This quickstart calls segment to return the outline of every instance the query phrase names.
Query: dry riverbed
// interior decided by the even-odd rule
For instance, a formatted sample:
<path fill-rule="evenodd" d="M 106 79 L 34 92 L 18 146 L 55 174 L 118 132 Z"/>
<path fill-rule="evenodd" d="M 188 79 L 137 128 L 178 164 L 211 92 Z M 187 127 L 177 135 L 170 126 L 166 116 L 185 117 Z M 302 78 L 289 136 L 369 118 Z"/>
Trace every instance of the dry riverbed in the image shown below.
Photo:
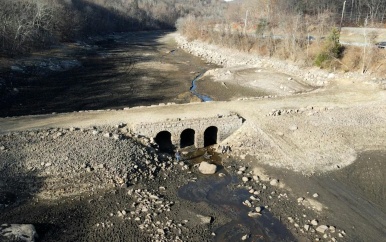
<path fill-rule="evenodd" d="M 129 101 L 122 101 L 121 96 L 107 95 L 95 93 L 85 98 L 72 88 L 60 95 L 78 96 L 90 103 L 83 106 L 66 106 L 58 98 L 53 101 L 49 111 L 73 111 L 86 109 L 113 107 L 121 110 L 88 111 L 0 119 L 0 204 L 0 224 L 33 224 L 40 241 L 289 241 L 381 241 L 386 237 L 385 194 L 386 181 L 385 144 L 386 137 L 384 121 L 386 117 L 384 80 L 358 76 L 354 73 L 330 73 L 323 70 L 302 69 L 293 65 L 246 55 L 199 43 L 187 43 L 177 39 L 183 48 L 200 57 L 184 63 L 185 54 L 179 49 L 175 52 L 169 36 L 160 41 L 168 44 L 157 49 L 155 53 L 164 53 L 166 61 L 141 58 L 154 55 L 151 45 L 142 45 L 139 40 L 134 45 L 140 55 L 136 72 L 144 74 L 137 82 L 145 84 L 135 92 L 144 99 L 132 99 L 132 104 L 155 104 L 159 100 L 186 103 L 196 99 L 187 91 L 193 78 L 209 69 L 198 82 L 197 90 L 218 100 L 233 100 L 226 102 L 216 102 L 123 109 L 130 102 L 131 94 L 123 91 Z M 130 124 L 142 121 L 205 117 L 234 111 L 245 119 L 243 126 L 220 145 L 231 145 L 231 152 L 220 154 L 217 146 L 207 150 L 184 150 L 182 162 L 177 162 L 171 154 L 160 153 L 151 139 L 135 135 L 128 129 Z M 117 77 L 103 77 L 95 83 L 100 91 L 126 89 L 126 69 Z M 97 62 L 107 59 L 110 64 L 127 57 L 122 49 L 108 57 L 116 49 L 111 47 L 107 50 L 97 50 Z M 168 77 L 189 77 L 166 86 L 158 98 L 141 103 L 163 84 L 168 83 Z M 203 160 L 216 164 L 216 174 L 207 175 L 201 174 L 199 165 Z M 34 228 L 3 225 L 1 229 L 4 236 L 21 229 L 32 234 Z M 164 69 L 168 71 L 159 82 L 150 75 L 145 75 L 148 68 L 154 74 Z M 14 109 L 28 113 L 43 112 L 28 105 Z M 111 42 L 125 45 L 124 40 L 116 35 Z M 105 104 L 94 100 L 100 94 Z M 224 65 L 220 68 L 207 62 Z M 103 83 L 109 83 L 109 88 L 104 88 Z M 118 86 L 111 85 L 117 81 Z"/>

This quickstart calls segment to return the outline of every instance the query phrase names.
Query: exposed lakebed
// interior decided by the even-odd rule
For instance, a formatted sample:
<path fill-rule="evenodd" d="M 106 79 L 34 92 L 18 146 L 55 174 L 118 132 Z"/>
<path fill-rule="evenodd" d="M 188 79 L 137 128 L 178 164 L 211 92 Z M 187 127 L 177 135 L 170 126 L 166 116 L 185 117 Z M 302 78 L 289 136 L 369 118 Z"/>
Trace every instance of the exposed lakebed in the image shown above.
<path fill-rule="evenodd" d="M 166 32 L 158 31 L 146 32 L 122 33 L 111 35 L 93 37 L 84 42 L 68 43 L 53 47 L 49 50 L 31 54 L 30 56 L 4 60 L 0 68 L 0 90 L 2 94 L 0 100 L 0 116 L 12 116 L 68 112 L 85 110 L 114 109 L 171 102 L 180 103 L 186 103 L 194 101 L 206 101 L 208 96 L 214 100 L 229 100 L 235 97 L 246 96 L 260 96 L 261 92 L 240 88 L 236 88 L 229 91 L 219 83 L 210 84 L 217 87 L 217 91 L 202 92 L 197 86 L 210 81 L 208 77 L 200 77 L 208 70 L 218 67 L 177 48 L 175 41 Z"/>

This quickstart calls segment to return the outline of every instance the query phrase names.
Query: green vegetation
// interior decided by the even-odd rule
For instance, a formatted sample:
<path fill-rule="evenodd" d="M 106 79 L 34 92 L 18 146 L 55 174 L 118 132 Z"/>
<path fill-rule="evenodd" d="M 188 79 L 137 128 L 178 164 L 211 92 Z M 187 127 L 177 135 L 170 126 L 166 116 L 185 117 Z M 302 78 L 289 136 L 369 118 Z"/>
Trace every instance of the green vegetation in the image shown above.
<path fill-rule="evenodd" d="M 339 43 L 340 32 L 335 28 L 333 28 L 327 39 L 323 43 L 323 45 L 321 51 L 316 57 L 315 61 L 315 65 L 319 67 L 325 67 L 329 66 L 334 59 L 340 58 L 343 50 L 343 46 Z"/>

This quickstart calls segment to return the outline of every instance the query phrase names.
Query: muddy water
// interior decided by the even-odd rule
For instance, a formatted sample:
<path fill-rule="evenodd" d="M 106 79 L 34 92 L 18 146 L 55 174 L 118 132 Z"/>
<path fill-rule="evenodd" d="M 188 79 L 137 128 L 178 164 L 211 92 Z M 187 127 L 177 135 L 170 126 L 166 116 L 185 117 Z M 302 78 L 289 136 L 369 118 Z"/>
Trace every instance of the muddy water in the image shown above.
<path fill-rule="evenodd" d="M 182 198 L 197 203 L 204 202 L 213 206 L 221 212 L 228 215 L 231 221 L 221 226 L 215 230 L 215 236 L 214 241 L 222 242 L 223 241 L 239 241 L 245 235 L 250 236 L 244 241 L 296 241 L 295 239 L 280 221 L 272 216 L 269 211 L 263 210 L 261 216 L 256 218 L 252 218 L 247 215 L 250 210 L 241 203 L 251 197 L 248 191 L 244 189 L 231 189 L 232 185 L 240 182 L 238 178 L 228 173 L 221 165 L 221 157 L 211 149 L 201 149 L 195 150 L 191 148 L 188 153 L 183 157 L 192 165 L 197 165 L 203 161 L 211 162 L 217 164 L 219 168 L 218 172 L 214 175 L 201 177 L 195 182 L 191 182 L 180 188 L 177 194 Z M 216 174 L 221 173 L 225 173 L 225 177 L 220 177 Z"/>

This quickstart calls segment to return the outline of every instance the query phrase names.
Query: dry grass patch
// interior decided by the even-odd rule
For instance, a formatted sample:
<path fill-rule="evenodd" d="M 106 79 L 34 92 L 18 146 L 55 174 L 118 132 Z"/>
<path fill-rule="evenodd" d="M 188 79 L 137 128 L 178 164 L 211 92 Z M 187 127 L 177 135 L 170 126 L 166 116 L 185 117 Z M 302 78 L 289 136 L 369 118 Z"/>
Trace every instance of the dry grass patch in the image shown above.
<path fill-rule="evenodd" d="M 342 60 L 341 60 L 344 65 L 344 70 L 347 71 L 359 70 L 360 66 L 363 61 L 362 59 L 363 53 L 363 52 L 362 48 L 355 46 L 346 46 L 344 51 L 343 54 Z"/>

